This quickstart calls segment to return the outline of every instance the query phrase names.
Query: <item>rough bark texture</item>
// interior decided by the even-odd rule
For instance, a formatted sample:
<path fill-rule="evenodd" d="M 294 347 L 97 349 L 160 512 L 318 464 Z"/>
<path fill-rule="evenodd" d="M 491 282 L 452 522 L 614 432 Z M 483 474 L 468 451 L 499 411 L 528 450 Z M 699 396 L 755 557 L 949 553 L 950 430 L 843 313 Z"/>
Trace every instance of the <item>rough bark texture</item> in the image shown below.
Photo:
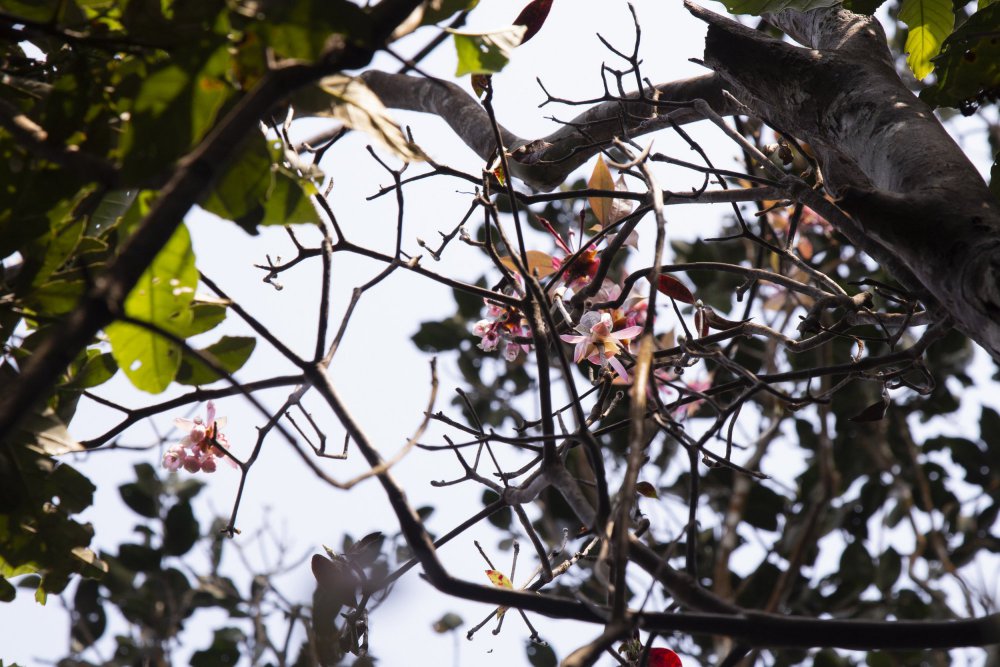
<path fill-rule="evenodd" d="M 791 46 L 689 3 L 689 11 L 709 24 L 704 61 L 724 79 L 729 90 L 765 121 L 810 143 L 823 165 L 829 188 L 840 197 L 838 204 L 861 224 L 865 235 L 900 261 L 919 282 L 924 292 L 950 315 L 960 329 L 1000 361 L 1000 208 L 973 165 L 924 103 L 908 90 L 894 70 L 881 26 L 874 19 L 835 8 L 805 12 L 785 11 L 768 18 L 809 49 Z"/>

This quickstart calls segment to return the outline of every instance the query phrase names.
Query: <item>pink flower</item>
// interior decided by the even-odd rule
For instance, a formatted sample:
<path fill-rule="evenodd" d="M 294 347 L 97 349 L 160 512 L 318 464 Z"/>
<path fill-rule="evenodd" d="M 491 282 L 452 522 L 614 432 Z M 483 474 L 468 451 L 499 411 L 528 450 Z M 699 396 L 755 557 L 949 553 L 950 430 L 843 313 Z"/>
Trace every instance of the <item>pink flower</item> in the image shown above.
<path fill-rule="evenodd" d="M 473 327 L 473 334 L 481 338 L 478 348 L 490 353 L 499 347 L 501 342 L 505 343 L 503 353 L 506 360 L 510 362 L 515 361 L 522 350 L 526 353 L 530 352 L 531 346 L 514 341 L 514 337 L 530 337 L 530 331 L 520 313 L 514 308 L 501 306 L 486 300 L 487 310 L 489 317 L 478 321 Z"/>
<path fill-rule="evenodd" d="M 582 335 L 566 334 L 561 335 L 561 339 L 566 342 L 575 343 L 574 362 L 578 363 L 585 358 L 593 364 L 604 367 L 610 366 L 624 382 L 628 382 L 630 378 L 622 363 L 617 357 L 623 346 L 622 342 L 637 337 L 642 331 L 642 326 L 631 326 L 613 332 L 614 323 L 610 314 L 591 311 L 584 314 L 576 330 Z"/>
<path fill-rule="evenodd" d="M 179 470 L 185 463 L 187 455 L 182 445 L 175 445 L 168 450 L 164 455 L 162 463 L 163 467 L 172 472 Z"/>
<path fill-rule="evenodd" d="M 220 432 L 227 422 L 225 417 L 216 418 L 214 402 L 209 401 L 207 405 L 206 419 L 197 416 L 193 419 L 175 418 L 175 426 L 188 433 L 180 442 L 169 449 L 165 454 L 162 461 L 163 467 L 171 471 L 177 471 L 182 467 L 187 471 L 193 473 L 200 471 L 208 473 L 214 472 L 218 468 L 215 460 L 219 449 L 229 449 L 228 438 Z M 237 467 L 237 464 L 231 457 L 225 456 L 232 467 Z"/>

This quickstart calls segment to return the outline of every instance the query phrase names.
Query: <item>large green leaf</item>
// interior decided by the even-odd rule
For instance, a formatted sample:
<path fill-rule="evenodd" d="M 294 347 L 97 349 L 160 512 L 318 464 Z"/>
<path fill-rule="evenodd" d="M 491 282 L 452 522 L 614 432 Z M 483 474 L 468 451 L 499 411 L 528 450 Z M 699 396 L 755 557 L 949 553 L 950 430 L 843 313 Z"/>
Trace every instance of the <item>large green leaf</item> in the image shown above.
<path fill-rule="evenodd" d="M 527 29 L 523 26 L 510 26 L 510 27 L 494 31 L 481 33 L 465 32 L 450 30 L 453 36 L 458 57 L 457 77 L 467 74 L 493 74 L 502 70 L 509 61 L 512 51 L 520 44 Z"/>
<path fill-rule="evenodd" d="M 794 9 L 802 11 L 808 11 L 814 9 L 834 6 L 841 0 L 722 0 L 729 11 L 736 14 L 743 14 L 760 15 L 766 13 L 776 13 L 786 9 Z"/>
<path fill-rule="evenodd" d="M 278 165 L 282 157 L 280 145 L 271 145 L 261 134 L 247 138 L 247 143 L 201 205 L 206 210 L 223 218 L 237 223 L 249 233 L 256 234 L 258 225 L 317 224 L 319 220 L 315 209 L 308 197 L 315 192 L 315 186 L 309 181 L 295 176 Z"/>
<path fill-rule="evenodd" d="M 921 99 L 935 106 L 947 106 L 960 107 L 964 102 L 972 101 L 983 92 L 1000 90 L 1000 39 L 996 36 L 1000 22 L 1000 3 L 994 3 L 971 16 L 967 21 L 945 40 L 940 54 L 934 59 L 937 75 L 937 83 L 921 92 Z"/>
<path fill-rule="evenodd" d="M 191 304 L 198 278 L 190 237 L 186 227 L 182 224 L 139 280 L 125 301 L 125 312 L 129 316 L 183 337 L 192 319 Z M 151 393 L 158 393 L 164 390 L 175 377 L 181 361 L 181 349 L 177 344 L 146 328 L 123 322 L 117 322 L 106 328 L 115 360 L 136 387 Z"/>
<path fill-rule="evenodd" d="M 933 71 L 934 67 L 931 61 L 940 51 L 945 39 L 953 31 L 955 19 L 951 0 L 903 0 L 898 17 L 909 29 L 904 47 L 907 53 L 907 62 L 916 79 L 922 79 Z"/>

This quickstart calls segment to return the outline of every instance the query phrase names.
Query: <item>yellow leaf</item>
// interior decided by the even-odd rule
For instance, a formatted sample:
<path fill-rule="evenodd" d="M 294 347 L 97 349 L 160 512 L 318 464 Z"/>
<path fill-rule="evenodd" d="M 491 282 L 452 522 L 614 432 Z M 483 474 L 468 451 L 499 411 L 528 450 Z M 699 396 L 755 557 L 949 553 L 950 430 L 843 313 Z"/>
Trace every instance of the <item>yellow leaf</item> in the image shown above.
<path fill-rule="evenodd" d="M 528 270 L 531 275 L 537 274 L 540 277 L 547 277 L 556 271 L 553 265 L 553 258 L 546 253 L 540 251 L 530 250 L 526 252 L 528 263 Z M 501 257 L 501 263 L 512 271 L 517 271 L 515 263 L 513 259 L 509 257 Z"/>
<path fill-rule="evenodd" d="M 496 586 L 502 588 L 512 589 L 513 585 L 510 579 L 506 575 L 499 571 L 490 569 L 485 571 L 491 582 Z"/>
<path fill-rule="evenodd" d="M 903 0 L 898 15 L 899 19 L 907 25 L 908 32 L 904 49 L 907 53 L 907 62 L 915 77 L 920 81 L 935 69 L 931 59 L 939 53 L 943 42 L 954 29 L 955 17 L 951 0 Z"/>
<path fill-rule="evenodd" d="M 602 156 L 599 155 L 592 174 L 588 182 L 588 187 L 592 189 L 607 190 L 615 191 L 615 184 L 609 169 Z M 611 221 L 613 205 L 613 199 L 597 196 L 590 196 L 589 201 L 592 210 L 602 228 L 608 225 Z"/>

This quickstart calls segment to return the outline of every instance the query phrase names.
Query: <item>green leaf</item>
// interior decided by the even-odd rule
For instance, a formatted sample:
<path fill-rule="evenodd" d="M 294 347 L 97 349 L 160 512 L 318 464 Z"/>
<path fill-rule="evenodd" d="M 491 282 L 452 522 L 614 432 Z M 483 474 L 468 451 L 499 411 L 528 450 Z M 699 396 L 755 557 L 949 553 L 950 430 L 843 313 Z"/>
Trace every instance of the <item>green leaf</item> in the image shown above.
<path fill-rule="evenodd" d="M 935 106 L 949 106 L 962 108 L 965 103 L 975 100 L 980 94 L 1000 88 L 1000 41 L 996 37 L 997 27 L 1000 23 L 1000 3 L 993 3 L 974 14 L 945 40 L 940 54 L 934 60 L 938 80 L 935 85 L 920 92 L 921 99 Z"/>
<path fill-rule="evenodd" d="M 461 11 L 470 10 L 474 8 L 479 4 L 479 0 L 425 0 L 422 9 L 421 25 L 429 25 L 436 24 L 444 20 Z"/>
<path fill-rule="evenodd" d="M 248 138 L 240 154 L 230 165 L 201 206 L 209 212 L 236 223 L 249 233 L 256 234 L 258 225 L 319 224 L 319 218 L 309 198 L 316 188 L 311 182 L 300 179 L 277 165 L 282 157 L 280 144 L 271 144 L 261 134 Z"/>
<path fill-rule="evenodd" d="M 132 206 L 139 193 L 136 189 L 120 189 L 107 192 L 90 216 L 86 234 L 95 237 L 103 235 L 119 224 Z"/>
<path fill-rule="evenodd" d="M 422 350 L 426 352 L 436 352 L 457 349 L 463 340 L 467 339 L 469 334 L 465 327 L 458 319 L 453 317 L 447 320 L 422 322 L 418 331 L 412 337 L 413 342 Z"/>
<path fill-rule="evenodd" d="M 548 644 L 543 641 L 529 641 L 526 642 L 526 655 L 531 666 L 534 667 L 556 667 L 558 660 L 554 650 Z"/>
<path fill-rule="evenodd" d="M 377 95 L 359 78 L 342 75 L 333 75 L 320 80 L 320 88 L 334 100 L 331 115 L 353 129 L 367 133 L 404 162 L 425 161 L 426 157 L 421 149 L 407 139 L 400 127 L 393 119 Z"/>
<path fill-rule="evenodd" d="M 236 665 L 239 661 L 240 655 L 239 646 L 245 637 L 242 631 L 237 628 L 229 627 L 215 631 L 212 645 L 207 649 L 196 652 L 192 657 L 190 663 L 191 667 L 217 667 L 221 665 Z"/>
<path fill-rule="evenodd" d="M 46 283 L 37 288 L 31 293 L 27 295 L 27 301 L 31 308 L 37 312 L 50 316 L 64 314 L 74 309 L 84 294 L 85 284 L 83 280 L 73 279 L 58 279 Z"/>
<path fill-rule="evenodd" d="M 511 53 L 520 43 L 527 29 L 523 26 L 512 26 L 499 30 L 482 33 L 462 32 L 449 30 L 453 35 L 458 58 L 457 76 L 468 74 L 493 74 L 501 71 L 509 61 Z"/>
<path fill-rule="evenodd" d="M 125 483 L 118 488 L 122 499 L 128 507 L 140 515 L 147 518 L 155 518 L 159 516 L 159 509 L 158 498 L 152 494 L 139 483 Z"/>
<path fill-rule="evenodd" d="M 198 279 L 194 256 L 188 231 L 182 224 L 147 269 L 125 301 L 125 311 L 127 315 L 172 333 L 183 336 L 192 319 L 190 306 Z M 135 387 L 150 393 L 161 393 L 174 378 L 180 366 L 181 350 L 177 344 L 146 328 L 123 322 L 115 322 L 106 329 L 115 360 Z"/>
<path fill-rule="evenodd" d="M 884 0 L 844 0 L 843 7 L 857 14 L 873 15 L 878 8 L 886 1 Z"/>
<path fill-rule="evenodd" d="M 91 348 L 86 351 L 86 360 L 80 370 L 75 374 L 65 388 L 77 390 L 83 390 L 97 386 L 111 379 L 117 371 L 118 367 L 111 353 L 101 353 L 98 349 Z"/>
<path fill-rule="evenodd" d="M 16 596 L 16 589 L 6 578 L 0 575 L 0 602 L 10 602 L 14 600 Z"/>
<path fill-rule="evenodd" d="M 433 623 L 432 628 L 437 634 L 443 634 L 454 630 L 462 626 L 464 622 L 461 617 L 454 613 L 449 612 L 446 613 L 439 619 Z"/>
<path fill-rule="evenodd" d="M 940 51 L 945 38 L 953 31 L 955 20 L 951 0 L 903 0 L 897 17 L 909 28 L 904 49 L 907 53 L 907 63 L 916 78 L 920 81 L 935 69 L 931 61 Z"/>
<path fill-rule="evenodd" d="M 167 555 L 180 556 L 185 554 L 192 548 L 199 538 L 199 525 L 194 516 L 191 506 L 188 502 L 179 502 L 169 509 L 164 524 L 163 550 Z"/>
<path fill-rule="evenodd" d="M 118 560 L 126 567 L 137 572 L 153 572 L 160 569 L 163 553 L 159 550 L 144 545 L 136 544 L 121 544 L 119 547 Z"/>
<path fill-rule="evenodd" d="M 214 360 L 228 372 L 233 373 L 243 366 L 249 358 L 255 347 L 257 340 L 253 337 L 237 337 L 223 336 L 219 341 L 201 350 L 203 354 Z M 193 355 L 184 354 L 176 378 L 177 382 L 187 385 L 204 385 L 220 380 L 221 376 Z"/>
<path fill-rule="evenodd" d="M 70 514 L 82 512 L 92 504 L 96 487 L 88 478 L 71 466 L 60 464 L 55 468 L 49 480 L 58 490 L 59 505 L 62 510 Z"/>
<path fill-rule="evenodd" d="M 736 14 L 743 14 L 760 15 L 764 13 L 776 13 L 786 9 L 795 9 L 801 11 L 808 11 L 814 9 L 834 6 L 841 0 L 722 0 L 729 11 Z"/>
<path fill-rule="evenodd" d="M 248 29 L 260 37 L 262 46 L 272 51 L 276 57 L 312 61 L 318 59 L 335 41 L 330 39 L 334 35 L 343 35 L 348 42 L 363 45 L 371 40 L 371 18 L 355 4 L 346 0 L 301 0 L 289 2 L 279 0 L 258 4 L 265 10 L 256 16 L 256 21 Z"/>
<path fill-rule="evenodd" d="M 23 420 L 19 427 L 19 432 L 26 434 L 31 449 L 47 456 L 59 456 L 71 452 L 78 452 L 84 449 L 69 433 L 65 423 L 59 418 L 51 408 L 46 408 L 40 413 L 32 413 Z"/>
<path fill-rule="evenodd" d="M 101 599 L 99 585 L 95 580 L 84 580 L 79 583 L 73 599 L 73 624 L 71 628 L 71 636 L 74 643 L 85 648 L 91 646 L 103 635 L 107 625 L 107 617 Z"/>

